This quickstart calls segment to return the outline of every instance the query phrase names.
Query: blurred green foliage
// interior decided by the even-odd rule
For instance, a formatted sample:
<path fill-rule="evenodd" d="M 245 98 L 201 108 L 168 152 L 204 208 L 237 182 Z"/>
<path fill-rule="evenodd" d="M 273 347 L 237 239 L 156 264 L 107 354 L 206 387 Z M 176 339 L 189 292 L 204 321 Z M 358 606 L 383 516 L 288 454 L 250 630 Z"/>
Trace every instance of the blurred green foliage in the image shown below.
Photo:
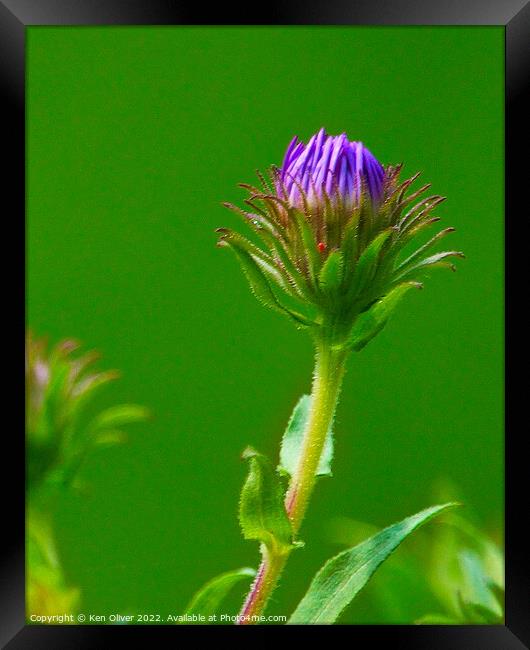
<path fill-rule="evenodd" d="M 50 348 L 46 340 L 29 333 L 26 342 L 26 482 L 27 552 L 26 556 L 27 576 L 27 616 L 36 615 L 42 616 L 73 613 L 78 606 L 80 595 L 79 589 L 69 587 L 64 575 L 56 546 L 53 528 L 53 517 L 60 491 L 75 483 L 81 465 L 93 448 L 121 443 L 125 435 L 120 427 L 145 419 L 149 413 L 145 408 L 135 405 L 122 405 L 105 409 L 93 417 L 86 418 L 87 407 L 99 390 L 119 375 L 114 371 L 96 371 L 93 366 L 98 356 L 94 351 L 79 355 L 79 346 L 74 340 L 65 340 Z"/>

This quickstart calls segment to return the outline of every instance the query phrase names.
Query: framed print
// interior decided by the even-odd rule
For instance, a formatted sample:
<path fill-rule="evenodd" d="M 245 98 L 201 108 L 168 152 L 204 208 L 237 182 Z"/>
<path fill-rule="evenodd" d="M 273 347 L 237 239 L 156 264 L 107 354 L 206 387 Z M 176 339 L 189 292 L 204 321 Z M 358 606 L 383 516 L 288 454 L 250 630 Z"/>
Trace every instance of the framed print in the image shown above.
<path fill-rule="evenodd" d="M 25 333 L 25 437 L 16 427 L 6 438 L 7 545 L 2 570 L 2 644 L 8 648 L 103 648 L 132 639 L 159 644 L 210 633 L 246 635 L 259 628 L 285 628 L 287 637 L 315 627 L 348 633 L 354 643 L 382 643 L 401 648 L 508 650 L 530 647 L 524 515 L 524 437 L 515 412 L 522 390 L 511 330 L 521 255 L 516 252 L 528 167 L 523 141 L 526 130 L 530 9 L 524 0 L 437 5 L 433 2 L 277 3 L 265 15 L 213 14 L 177 2 L 0 2 L 6 155 L 5 192 L 11 246 L 19 258 L 4 277 L 20 274 L 21 286 L 13 282 L 13 342 Z"/>

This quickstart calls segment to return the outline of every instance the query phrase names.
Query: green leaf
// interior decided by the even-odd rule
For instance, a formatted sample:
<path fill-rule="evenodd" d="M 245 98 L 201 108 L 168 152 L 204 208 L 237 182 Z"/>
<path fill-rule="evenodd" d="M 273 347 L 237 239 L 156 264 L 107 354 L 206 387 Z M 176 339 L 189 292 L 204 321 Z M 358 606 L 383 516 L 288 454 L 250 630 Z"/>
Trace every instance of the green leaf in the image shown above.
<path fill-rule="evenodd" d="M 97 415 L 89 426 L 89 430 L 114 429 L 132 423 L 141 421 L 147 419 L 150 414 L 149 410 L 145 407 L 133 404 L 124 404 L 108 408 Z"/>
<path fill-rule="evenodd" d="M 335 622 L 345 608 L 368 581 L 377 569 L 401 543 L 404 539 L 420 526 L 435 516 L 458 504 L 450 503 L 431 507 L 388 527 L 362 543 L 337 555 L 326 563 L 313 579 L 308 591 L 289 620 L 289 624 L 330 624 Z"/>
<path fill-rule="evenodd" d="M 244 538 L 248 540 L 256 540 L 264 544 L 272 554 L 280 554 L 293 547 L 292 532 L 291 524 L 284 507 L 284 495 L 280 481 L 269 460 L 263 455 L 248 447 L 243 454 L 243 458 L 248 459 L 250 463 L 249 473 L 241 493 L 239 509 L 239 518 Z"/>
<path fill-rule="evenodd" d="M 366 311 L 360 314 L 356 320 L 351 332 L 349 343 L 354 351 L 359 351 L 364 347 L 383 329 L 391 315 L 405 294 L 412 288 L 422 288 L 421 284 L 414 282 L 405 282 L 395 287 L 385 296 L 379 300 Z"/>
<path fill-rule="evenodd" d="M 242 581 L 255 577 L 255 571 L 250 568 L 240 568 L 217 576 L 208 582 L 198 590 L 186 608 L 183 616 L 202 616 L 207 618 L 217 612 L 221 604 L 234 586 Z M 194 621 L 189 621 L 189 623 L 194 623 Z"/>
<path fill-rule="evenodd" d="M 293 476 L 296 470 L 302 446 L 304 435 L 310 415 L 311 409 L 311 395 L 303 395 L 296 405 L 293 411 L 282 440 L 280 455 L 280 463 L 278 467 L 278 471 Z M 332 476 L 331 463 L 333 456 L 333 444 L 332 429 L 330 425 L 316 474 L 318 476 Z"/>
<path fill-rule="evenodd" d="M 318 280 L 320 287 L 329 293 L 335 291 L 340 286 L 342 278 L 343 262 L 342 253 L 339 251 L 331 251 L 319 274 Z"/>

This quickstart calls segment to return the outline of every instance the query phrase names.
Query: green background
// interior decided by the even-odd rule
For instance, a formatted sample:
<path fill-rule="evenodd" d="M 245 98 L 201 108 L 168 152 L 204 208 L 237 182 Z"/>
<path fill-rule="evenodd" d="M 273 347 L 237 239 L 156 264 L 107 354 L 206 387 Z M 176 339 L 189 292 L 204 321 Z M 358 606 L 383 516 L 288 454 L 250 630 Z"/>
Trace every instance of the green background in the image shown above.
<path fill-rule="evenodd" d="M 470 512 L 490 531 L 502 531 L 503 506 L 502 349 L 503 325 L 503 30 L 499 28 L 33 28 L 28 32 L 28 322 L 37 334 L 76 338 L 103 353 L 102 367 L 120 368 L 124 375 L 100 400 L 99 405 L 131 400 L 152 408 L 153 420 L 130 429 L 130 443 L 94 455 L 83 469 L 88 493 L 63 496 L 57 519 L 59 545 L 70 581 L 83 589 L 85 612 L 180 613 L 194 589 L 220 571 L 257 562 L 257 545 L 241 540 L 236 514 L 238 495 L 246 470 L 238 455 L 248 443 L 275 457 L 283 428 L 298 397 L 309 389 L 312 367 L 310 340 L 275 313 L 262 309 L 252 296 L 232 254 L 215 247 L 214 228 L 240 224 L 219 202 L 241 202 L 244 195 L 235 184 L 254 181 L 254 170 L 279 162 L 294 133 L 305 139 L 322 126 L 363 141 L 384 164 L 405 161 L 406 175 L 421 170 L 436 192 L 449 197 L 437 213 L 457 230 L 448 244 L 467 253 L 457 273 L 434 272 L 423 293 L 409 296 L 389 327 L 350 363 L 337 418 L 334 479 L 321 481 L 302 532 L 307 547 L 294 553 L 270 612 L 290 614 L 317 568 L 338 548 L 328 541 L 326 523 L 340 514 L 383 526 L 432 504 L 436 481 L 453 480 Z M 382 620 L 368 598 L 361 596 L 342 620 L 361 622 Z"/>

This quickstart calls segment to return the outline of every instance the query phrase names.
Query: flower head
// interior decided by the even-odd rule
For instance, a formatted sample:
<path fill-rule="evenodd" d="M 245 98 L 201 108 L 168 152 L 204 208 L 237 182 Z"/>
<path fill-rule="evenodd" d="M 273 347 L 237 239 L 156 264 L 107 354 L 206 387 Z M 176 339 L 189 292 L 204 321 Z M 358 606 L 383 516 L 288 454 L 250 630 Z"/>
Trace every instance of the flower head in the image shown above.
<path fill-rule="evenodd" d="M 359 203 L 363 183 L 371 201 L 375 204 L 380 201 L 383 191 L 384 168 L 361 142 L 349 141 L 346 135 L 330 136 L 323 128 L 312 137 L 306 145 L 295 136 L 289 145 L 285 154 L 277 185 L 278 194 L 288 199 L 290 203 L 303 208 L 302 193 L 305 192 L 310 205 L 324 201 L 325 194 L 336 203 L 340 199 L 347 209 Z"/>
<path fill-rule="evenodd" d="M 447 227 L 408 255 L 404 252 L 413 239 L 440 219 L 433 215 L 434 208 L 445 199 L 437 194 L 418 199 L 431 185 L 426 185 L 410 193 L 409 188 L 420 174 L 404 181 L 399 180 L 401 166 L 383 166 L 361 142 L 350 141 L 345 134 L 330 136 L 322 129 L 305 144 L 296 137 L 288 145 L 281 168 L 272 167 L 268 175 L 258 174 L 260 187 L 241 184 L 250 193 L 244 210 L 227 202 L 225 206 L 242 215 L 260 241 L 258 245 L 232 230 L 220 228 L 219 246 L 228 246 L 235 252 L 257 298 L 266 306 L 288 315 L 301 327 L 307 327 L 318 336 L 324 335 L 335 345 L 360 349 L 382 328 L 399 300 L 410 288 L 423 286 L 416 280 L 428 269 L 443 266 L 455 269 L 448 259 L 463 254 L 455 250 L 427 255 L 439 240 L 455 229 Z"/>

